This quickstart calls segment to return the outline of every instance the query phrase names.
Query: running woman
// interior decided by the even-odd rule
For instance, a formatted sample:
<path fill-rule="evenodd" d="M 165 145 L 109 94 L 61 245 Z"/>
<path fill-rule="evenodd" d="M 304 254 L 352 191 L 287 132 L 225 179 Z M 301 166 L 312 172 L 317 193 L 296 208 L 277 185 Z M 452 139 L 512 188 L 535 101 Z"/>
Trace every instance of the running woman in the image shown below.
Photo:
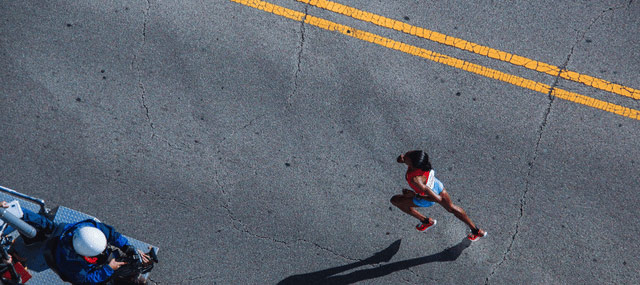
<path fill-rule="evenodd" d="M 415 150 L 398 156 L 397 162 L 406 164 L 408 167 L 405 178 L 410 186 L 414 191 L 403 189 L 403 195 L 396 195 L 391 198 L 391 203 L 404 212 L 418 219 L 421 223 L 416 226 L 417 230 L 423 232 L 438 222 L 435 219 L 427 218 L 416 210 L 417 207 L 429 207 L 437 203 L 444 207 L 448 212 L 452 213 L 459 219 L 465 223 L 470 227 L 471 231 L 468 237 L 471 241 L 475 241 L 482 237 L 486 236 L 487 232 L 477 227 L 471 220 L 462 208 L 453 204 L 449 195 L 440 181 L 435 176 L 435 172 L 432 168 L 428 155 L 425 151 Z"/>

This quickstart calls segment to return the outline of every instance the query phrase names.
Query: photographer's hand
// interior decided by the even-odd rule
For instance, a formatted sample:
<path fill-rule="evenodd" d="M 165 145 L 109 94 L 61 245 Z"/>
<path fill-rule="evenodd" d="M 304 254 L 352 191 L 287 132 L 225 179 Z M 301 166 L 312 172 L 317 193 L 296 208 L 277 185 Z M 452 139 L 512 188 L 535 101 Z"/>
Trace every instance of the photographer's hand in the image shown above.
<path fill-rule="evenodd" d="M 118 269 L 122 266 L 128 263 L 124 262 L 120 262 L 115 260 L 117 259 L 111 259 L 108 265 L 114 270 L 114 271 Z"/>
<path fill-rule="evenodd" d="M 142 259 L 142 263 L 144 264 L 148 264 L 152 262 L 150 256 L 146 254 L 140 250 L 138 250 L 138 252 L 140 256 Z"/>

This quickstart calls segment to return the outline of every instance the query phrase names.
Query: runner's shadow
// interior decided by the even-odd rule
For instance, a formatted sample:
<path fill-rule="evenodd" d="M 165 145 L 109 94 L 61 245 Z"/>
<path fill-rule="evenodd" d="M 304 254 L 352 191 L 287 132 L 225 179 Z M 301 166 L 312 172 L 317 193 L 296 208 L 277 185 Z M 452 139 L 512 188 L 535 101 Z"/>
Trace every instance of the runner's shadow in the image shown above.
<path fill-rule="evenodd" d="M 365 280 L 382 277 L 394 272 L 433 262 L 446 262 L 456 260 L 461 254 L 463 250 L 470 246 L 471 241 L 466 238 L 456 245 L 436 254 L 387 264 L 373 268 L 360 270 L 348 274 L 335 276 L 336 274 L 369 264 L 374 264 L 389 261 L 392 256 L 396 254 L 399 248 L 401 240 L 397 240 L 386 249 L 373 255 L 373 256 L 361 261 L 346 265 L 306 274 L 296 275 L 290 276 L 278 283 L 279 285 L 298 284 L 349 284 Z"/>

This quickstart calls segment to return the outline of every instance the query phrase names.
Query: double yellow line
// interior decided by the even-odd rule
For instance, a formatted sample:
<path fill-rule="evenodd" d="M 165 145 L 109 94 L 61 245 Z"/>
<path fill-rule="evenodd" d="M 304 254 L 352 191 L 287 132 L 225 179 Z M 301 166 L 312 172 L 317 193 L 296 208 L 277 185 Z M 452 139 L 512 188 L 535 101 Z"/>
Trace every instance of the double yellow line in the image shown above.
<path fill-rule="evenodd" d="M 569 101 L 616 114 L 633 119 L 640 120 L 640 111 L 557 88 L 553 88 L 549 85 L 530 80 L 519 76 L 513 75 L 421 48 L 333 22 L 259 0 L 230 0 L 241 4 L 301 22 L 327 30 L 339 32 L 345 35 L 436 62 L 535 91 Z M 480 45 L 415 26 L 333 2 L 324 0 L 295 0 L 380 26 L 400 31 L 409 34 L 499 60 L 540 72 L 578 82 L 596 88 L 635 99 L 640 99 L 640 91 L 631 88 L 579 73 L 562 69 L 558 67 Z"/>

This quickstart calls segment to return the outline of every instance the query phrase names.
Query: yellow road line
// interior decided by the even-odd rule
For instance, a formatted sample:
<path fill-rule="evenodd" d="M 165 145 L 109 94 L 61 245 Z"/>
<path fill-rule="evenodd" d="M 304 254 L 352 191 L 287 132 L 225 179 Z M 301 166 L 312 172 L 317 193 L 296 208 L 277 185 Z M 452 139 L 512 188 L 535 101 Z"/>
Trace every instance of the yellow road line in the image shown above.
<path fill-rule="evenodd" d="M 640 99 L 640 90 L 635 89 L 580 73 L 559 68 L 559 67 L 495 49 L 419 27 L 413 26 L 406 23 L 344 5 L 335 2 L 323 0 L 296 0 L 296 1 L 308 4 L 383 27 L 395 30 L 443 44 L 509 63 L 554 76 L 559 76 L 565 79 L 584 84 L 599 89 L 635 99 Z"/>
<path fill-rule="evenodd" d="M 373 43 L 392 49 L 457 68 L 480 75 L 498 80 L 545 94 L 551 93 L 551 95 L 565 100 L 609 112 L 633 119 L 640 120 L 640 111 L 607 102 L 572 92 L 556 88 L 551 89 L 551 86 L 518 76 L 509 74 L 442 54 L 400 42 L 374 34 L 356 29 L 320 18 L 308 15 L 305 17 L 303 13 L 262 1 L 258 0 L 229 0 L 244 5 L 299 21 L 330 31 L 335 31 L 354 38 Z"/>

